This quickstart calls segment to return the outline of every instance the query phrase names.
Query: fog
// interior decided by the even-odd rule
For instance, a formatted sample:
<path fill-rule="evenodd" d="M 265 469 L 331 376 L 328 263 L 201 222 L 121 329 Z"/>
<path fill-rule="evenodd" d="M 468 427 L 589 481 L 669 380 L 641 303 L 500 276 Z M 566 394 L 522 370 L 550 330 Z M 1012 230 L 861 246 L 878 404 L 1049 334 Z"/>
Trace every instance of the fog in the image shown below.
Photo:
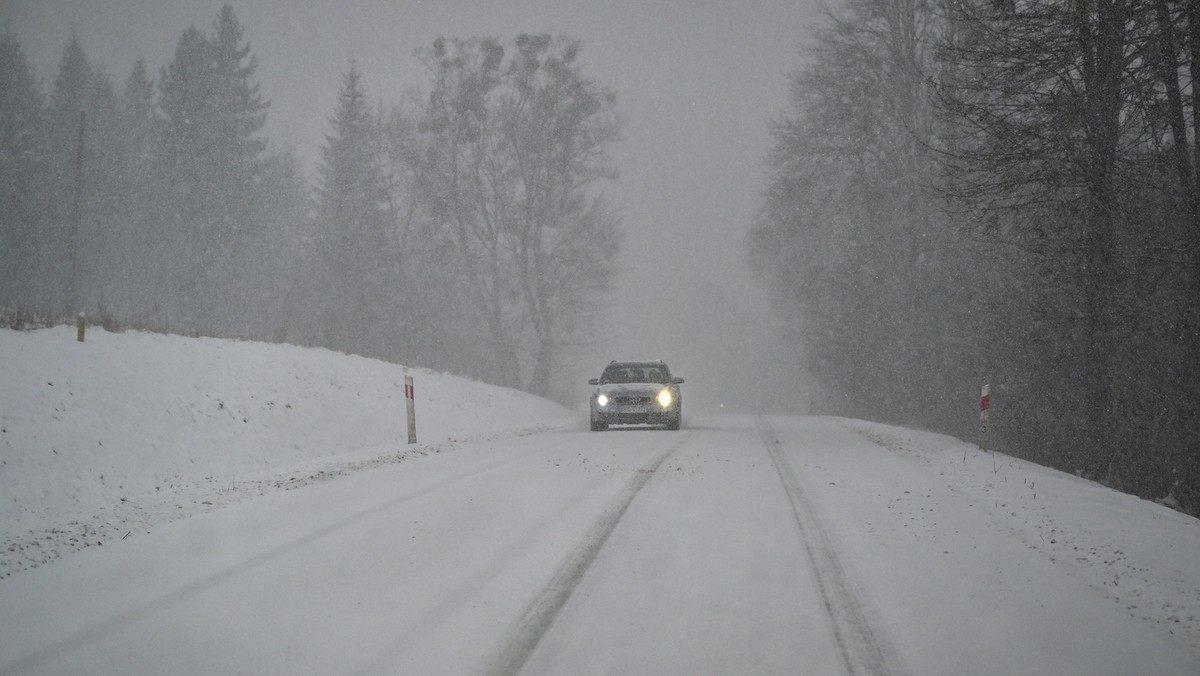
<path fill-rule="evenodd" d="M 368 96 L 386 103 L 423 84 L 422 68 L 412 53 L 440 36 L 511 38 L 519 33 L 548 32 L 581 40 L 585 72 L 616 92 L 624 137 L 611 149 L 620 178 L 603 189 L 622 219 L 625 236 L 608 320 L 599 326 L 590 355 L 577 362 L 582 380 L 612 359 L 661 358 L 688 381 L 686 395 L 691 406 L 795 410 L 804 387 L 791 370 L 796 362 L 770 322 L 763 293 L 746 266 L 746 239 L 763 179 L 763 155 L 770 142 L 767 121 L 786 105 L 787 72 L 795 68 L 810 4 L 791 0 L 757 0 L 739 3 L 624 0 L 602 3 L 561 0 L 420 2 L 362 1 L 342 3 L 246 0 L 232 4 L 259 65 L 255 75 L 270 106 L 265 136 L 273 143 L 294 146 L 311 176 L 337 100 L 339 78 L 352 58 L 362 73 Z M 224 0 L 161 3 L 156 0 L 5 0 L 0 17 L 17 36 L 43 83 L 52 83 L 62 51 L 73 29 L 89 58 L 121 83 L 136 59 L 145 58 L 152 78 L 169 59 L 184 27 L 210 27 Z"/>
<path fill-rule="evenodd" d="M 1046 13 L 988 1 L 942 4 L 853 0 L 819 11 L 816 0 L 658 1 L 297 2 L 280 0 L 161 2 L 154 0 L 0 0 L 0 268 L 0 326 L 27 329 L 27 307 L 44 326 L 119 303 L 124 323 L 158 330 L 321 346 L 451 372 L 557 399 L 583 413 L 591 379 L 611 360 L 665 360 L 683 385 L 684 410 L 837 415 L 950 434 L 1195 514 L 1200 510 L 1200 358 L 1200 90 L 1195 86 L 1200 20 L 1192 2 L 1129 3 L 1129 22 L 1113 21 L 1105 3 Z"/>

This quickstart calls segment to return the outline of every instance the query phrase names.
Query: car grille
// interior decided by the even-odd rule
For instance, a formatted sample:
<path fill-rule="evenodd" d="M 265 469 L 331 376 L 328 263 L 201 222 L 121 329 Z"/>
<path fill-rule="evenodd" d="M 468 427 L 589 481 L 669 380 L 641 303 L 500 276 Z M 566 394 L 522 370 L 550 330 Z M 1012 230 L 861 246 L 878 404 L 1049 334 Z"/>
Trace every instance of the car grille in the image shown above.
<path fill-rule="evenodd" d="M 614 403 L 622 405 L 642 405 L 651 404 L 655 401 L 653 396 L 629 396 L 617 396 L 613 397 Z"/>

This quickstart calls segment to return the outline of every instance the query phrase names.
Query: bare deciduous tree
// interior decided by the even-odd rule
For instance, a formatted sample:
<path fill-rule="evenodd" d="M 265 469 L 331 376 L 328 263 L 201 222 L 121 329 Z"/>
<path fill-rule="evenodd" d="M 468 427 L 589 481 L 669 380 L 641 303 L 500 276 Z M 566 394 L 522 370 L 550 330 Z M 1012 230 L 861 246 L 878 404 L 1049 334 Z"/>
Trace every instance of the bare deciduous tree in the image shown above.
<path fill-rule="evenodd" d="M 582 74 L 579 42 L 545 35 L 520 35 L 508 51 L 497 39 L 440 40 L 419 55 L 434 79 L 421 128 L 424 139 L 420 187 L 433 218 L 441 223 L 457 254 L 457 268 L 474 307 L 489 334 L 497 381 L 547 395 L 562 351 L 585 336 L 588 316 L 615 272 L 614 261 L 620 237 L 617 218 L 603 200 L 597 183 L 614 175 L 606 151 L 619 134 L 613 94 Z"/>

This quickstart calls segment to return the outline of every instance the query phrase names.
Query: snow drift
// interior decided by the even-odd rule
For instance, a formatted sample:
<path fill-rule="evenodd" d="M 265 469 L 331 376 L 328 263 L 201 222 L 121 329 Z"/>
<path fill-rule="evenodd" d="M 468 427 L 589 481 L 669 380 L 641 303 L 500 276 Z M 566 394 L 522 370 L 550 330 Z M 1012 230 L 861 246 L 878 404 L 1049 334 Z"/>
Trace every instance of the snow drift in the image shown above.
<path fill-rule="evenodd" d="M 70 326 L 26 332 L 0 331 L 0 536 L 82 522 L 97 513 L 135 502 L 145 508 L 156 494 L 192 492 L 211 503 L 214 493 L 231 492 L 247 482 L 304 468 L 310 472 L 330 471 L 331 467 L 412 452 L 428 452 L 451 437 L 462 438 L 555 421 L 573 415 L 557 404 L 526 394 L 414 367 L 419 447 L 407 447 L 403 366 L 324 350 L 249 342 L 132 332 L 116 334 L 93 328 L 81 344 Z"/>

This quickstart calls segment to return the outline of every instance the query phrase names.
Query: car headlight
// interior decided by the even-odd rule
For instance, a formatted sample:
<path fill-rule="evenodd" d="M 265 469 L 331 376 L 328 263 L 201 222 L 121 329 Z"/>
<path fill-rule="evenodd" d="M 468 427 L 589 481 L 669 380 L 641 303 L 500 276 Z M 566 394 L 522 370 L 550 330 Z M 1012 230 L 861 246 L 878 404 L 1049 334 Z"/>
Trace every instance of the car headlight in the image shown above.
<path fill-rule="evenodd" d="M 667 389 L 663 389 L 657 396 L 658 403 L 664 408 L 668 408 L 672 402 L 672 393 Z"/>
<path fill-rule="evenodd" d="M 598 406 L 604 407 L 608 404 L 609 398 L 604 394 L 599 394 L 596 399 Z"/>

